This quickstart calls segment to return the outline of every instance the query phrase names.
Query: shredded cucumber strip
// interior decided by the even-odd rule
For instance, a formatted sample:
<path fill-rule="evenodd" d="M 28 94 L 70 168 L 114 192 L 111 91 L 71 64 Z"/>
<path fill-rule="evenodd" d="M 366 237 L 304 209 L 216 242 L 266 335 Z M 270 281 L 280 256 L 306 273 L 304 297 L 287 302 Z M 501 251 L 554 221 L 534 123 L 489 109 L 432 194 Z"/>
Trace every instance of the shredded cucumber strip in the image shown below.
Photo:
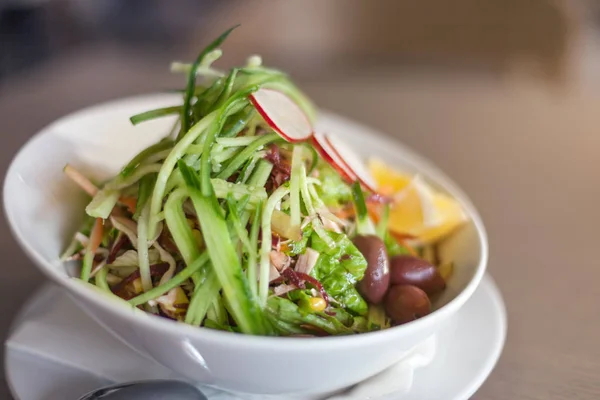
<path fill-rule="evenodd" d="M 257 307 L 233 245 L 225 218 L 214 194 L 210 197 L 205 197 L 201 190 L 201 183 L 197 175 L 185 163 L 179 162 L 179 168 L 186 183 L 191 198 L 195 208 L 200 226 L 211 261 L 215 273 L 231 308 L 231 313 L 242 332 L 252 334 L 260 334 L 266 332 L 264 317 L 261 310 Z"/>
<path fill-rule="evenodd" d="M 375 228 L 369 218 L 363 192 L 360 184 L 357 180 L 352 186 L 352 193 L 357 216 L 356 219 L 356 225 L 357 233 L 362 235 L 366 235 L 375 234 Z"/>
<path fill-rule="evenodd" d="M 290 221 L 291 225 L 290 230 L 300 226 L 301 222 L 300 190 L 301 180 L 301 176 L 303 173 L 302 150 L 302 146 L 295 146 L 292 155 L 292 161 L 290 183 Z"/>
<path fill-rule="evenodd" d="M 210 68 L 212 64 L 222 56 L 222 50 L 217 48 L 206 53 L 203 59 L 198 63 L 198 69 L 205 68 Z M 178 62 L 176 61 L 171 63 L 171 72 L 182 72 L 189 73 L 192 68 L 192 64 L 188 63 Z"/>
<path fill-rule="evenodd" d="M 111 189 L 103 189 L 98 191 L 89 204 L 87 205 L 85 210 L 88 215 L 92 217 L 97 218 L 107 219 L 111 212 L 114 208 L 120 196 L 120 191 Z"/>
<path fill-rule="evenodd" d="M 86 282 L 88 282 L 89 281 L 93 263 L 94 258 L 94 254 L 90 249 L 89 244 L 86 250 L 83 261 L 82 266 L 81 272 L 80 279 Z"/>
<path fill-rule="evenodd" d="M 240 220 L 238 208 L 232 198 L 227 198 L 227 204 L 230 212 L 229 219 L 236 234 L 239 239 L 242 243 L 247 254 L 255 251 L 251 247 L 249 236 L 244 224 Z"/>
<path fill-rule="evenodd" d="M 209 265 L 208 271 L 209 269 L 211 272 L 207 274 L 206 278 L 201 285 L 197 285 L 191 299 L 189 308 L 185 318 L 185 322 L 192 325 L 199 326 L 204 319 L 208 310 L 213 303 L 213 302 L 217 297 L 221 288 L 217 275 L 212 270 L 215 268 Z"/>
<path fill-rule="evenodd" d="M 170 193 L 177 188 L 183 185 L 184 185 L 183 179 L 178 169 L 176 169 L 176 171 L 175 169 L 169 178 L 168 177 L 167 183 L 165 187 L 165 195 L 169 194 Z"/>
<path fill-rule="evenodd" d="M 150 164 L 162 161 L 169 155 L 172 149 L 170 147 L 169 149 L 160 151 L 148 156 L 147 158 L 143 160 L 140 164 Z"/>
<path fill-rule="evenodd" d="M 231 94 L 237 76 L 238 70 L 237 68 L 232 68 L 226 80 L 222 91 L 219 96 L 215 102 L 215 108 L 219 108 L 224 105 L 227 100 Z"/>
<path fill-rule="evenodd" d="M 227 165 L 216 177 L 223 179 L 228 179 L 232 175 L 251 157 L 263 146 L 267 144 L 275 141 L 279 139 L 279 136 L 275 133 L 271 133 L 259 137 L 236 156 L 230 161 Z"/>
<path fill-rule="evenodd" d="M 312 220 L 312 225 L 313 229 L 318 236 L 327 244 L 329 248 L 333 248 L 336 246 L 335 242 L 327 232 L 324 227 L 321 221 L 316 218 Z"/>
<path fill-rule="evenodd" d="M 210 78 L 221 77 L 225 74 L 224 73 L 211 67 L 211 64 L 222 56 L 222 50 L 216 49 L 207 53 L 201 61 L 196 69 L 196 76 L 202 76 Z M 180 73 L 182 72 L 188 74 L 192 71 L 192 64 L 188 63 L 179 62 L 175 61 L 177 62 L 172 62 L 170 68 L 171 72 Z"/>
<path fill-rule="evenodd" d="M 218 144 L 224 147 L 234 147 L 247 146 L 251 144 L 259 138 L 255 136 L 242 136 L 240 137 L 233 137 L 235 138 L 223 137 L 217 138 L 216 141 Z"/>
<path fill-rule="evenodd" d="M 258 278 L 257 263 L 259 254 L 258 253 L 258 239 L 260 227 L 261 215 L 263 208 L 262 201 L 256 205 L 256 206 L 250 232 L 250 246 L 253 251 L 248 254 L 246 269 L 246 272 L 252 293 L 257 299 L 258 293 Z M 273 166 L 270 162 L 260 159 L 257 164 L 256 168 L 248 180 L 248 184 L 263 188 L 267 182 L 273 167 Z M 249 218 L 248 212 L 241 219 L 244 224 L 246 224 Z"/>
<path fill-rule="evenodd" d="M 187 219 L 183 210 L 183 203 L 189 196 L 186 188 L 180 188 L 169 195 L 164 207 L 165 219 L 167 226 L 180 253 L 188 269 L 200 255 L 200 250 L 193 234 L 192 230 L 188 224 Z M 210 268 L 205 268 L 193 272 L 191 276 L 194 283 L 197 286 L 201 285 L 205 277 L 210 274 Z M 192 306 L 192 301 L 188 310 L 188 314 Z M 198 299 L 193 304 L 197 307 Z"/>
<path fill-rule="evenodd" d="M 218 116 L 216 119 L 216 123 L 213 128 L 208 131 L 207 136 L 204 142 L 204 150 L 200 158 L 200 187 L 203 196 L 207 197 L 212 195 L 212 185 L 210 182 L 211 173 L 210 175 L 212 159 L 210 153 L 216 137 L 221 130 L 225 121 L 228 116 L 237 112 L 241 106 L 241 108 L 245 107 L 249 102 L 246 96 L 258 88 L 253 88 L 246 92 L 239 92 L 233 97 L 229 99 L 227 103 L 218 110 Z M 228 177 L 217 176 L 222 179 L 227 179 Z"/>
<path fill-rule="evenodd" d="M 248 254 L 246 272 L 251 290 L 256 298 L 258 295 L 258 275 L 257 277 L 258 240 L 262 208 L 260 203 L 254 212 L 254 216 L 249 237 L 251 250 Z"/>
<path fill-rule="evenodd" d="M 385 240 L 385 237 L 387 233 L 388 227 L 390 210 L 390 206 L 389 204 L 385 204 L 383 210 L 380 220 L 377 226 L 376 227 L 376 234 L 383 240 Z"/>
<path fill-rule="evenodd" d="M 200 325 L 211 307 L 217 302 L 222 306 L 218 293 L 221 287 L 213 268 L 206 269 L 206 277 L 202 285 L 198 285 L 192 296 L 185 322 L 194 325 Z M 238 225 L 231 236 L 232 241 L 236 240 L 237 235 L 242 234 L 247 237 L 247 233 L 245 229 L 239 229 L 247 224 L 248 214 L 246 211 L 240 218 L 237 218 Z M 230 218 L 228 226 L 237 222 Z M 232 196 L 229 196 L 227 200 L 232 201 Z M 237 209 L 235 214 L 237 216 Z"/>
<path fill-rule="evenodd" d="M 192 296 L 189 309 L 186 315 L 185 322 L 195 325 L 200 325 L 206 314 L 210 308 L 218 298 L 218 293 L 221 288 L 217 277 L 212 268 L 206 269 L 206 280 L 200 285 L 198 285 Z M 247 238 L 247 233 L 245 229 L 241 230 L 240 228 L 246 225 L 249 217 L 247 212 L 242 214 L 241 218 L 237 219 L 238 225 L 231 237 L 234 242 L 236 238 L 236 234 L 244 234 Z M 248 255 L 249 259 L 253 256 L 256 261 L 256 255 L 257 243 L 254 243 L 254 247 L 250 249 Z M 254 294 L 256 290 L 256 284 L 251 284 L 250 287 Z M 258 223 L 257 225 L 256 236 L 258 233 Z M 234 224 L 237 222 L 234 220 L 230 220 Z M 253 268 L 257 269 L 255 263 Z M 213 299 L 212 304 L 209 299 Z"/>
<path fill-rule="evenodd" d="M 64 262 L 75 254 L 81 246 L 80 242 L 76 239 L 78 238 L 73 238 L 66 250 L 63 253 L 60 258 L 60 262 Z"/>
<path fill-rule="evenodd" d="M 185 263 L 188 266 L 199 257 L 200 253 L 190 226 L 188 225 L 186 216 L 182 209 L 183 203 L 188 197 L 188 192 L 186 188 L 180 188 L 170 194 L 165 204 L 164 211 L 166 224 Z"/>
<path fill-rule="evenodd" d="M 95 284 L 102 289 L 110 293 L 112 293 L 106 279 L 106 277 L 108 273 L 108 268 L 107 266 L 103 266 L 96 274 L 94 280 Z"/>
<path fill-rule="evenodd" d="M 129 300 L 128 303 L 134 306 L 138 306 L 163 295 L 170 290 L 183 284 L 186 280 L 190 279 L 193 274 L 197 272 L 208 263 L 209 259 L 208 253 L 206 251 L 191 264 L 175 275 L 168 281 L 152 289 Z"/>
<path fill-rule="evenodd" d="M 159 221 L 158 216 L 160 212 L 168 180 L 176 165 L 178 160 L 184 155 L 187 148 L 192 143 L 204 132 L 215 123 L 218 115 L 218 111 L 214 111 L 202 119 L 193 126 L 174 147 L 173 150 L 165 160 L 158 174 L 157 181 L 155 185 L 150 205 L 150 216 L 148 226 L 149 231 L 153 233 L 148 236 L 154 236 Z"/>
<path fill-rule="evenodd" d="M 239 152 L 240 152 L 240 149 L 235 147 L 229 147 L 231 148 L 223 149 L 215 154 L 214 154 L 212 158 L 215 163 L 222 163 L 230 159 L 234 156 Z"/>
<path fill-rule="evenodd" d="M 148 237 L 147 222 L 149 209 L 147 205 L 142 212 L 138 221 L 138 259 L 141 281 L 144 292 L 146 292 L 152 289 L 152 284 L 148 252 Z"/>
<path fill-rule="evenodd" d="M 181 135 L 178 139 L 183 139 L 183 136 L 187 135 L 188 129 L 190 128 L 192 100 L 195 94 L 196 72 L 205 60 L 208 55 L 210 57 L 209 62 L 213 56 L 214 58 L 214 53 L 212 53 L 227 37 L 238 25 L 236 25 L 226 31 L 211 43 L 200 53 L 190 69 L 183 106 L 183 111 Z"/>
<path fill-rule="evenodd" d="M 199 95 L 191 110 L 194 118 L 198 119 L 208 114 L 212 111 L 218 109 L 215 105 L 216 100 L 222 91 L 224 83 L 224 78 L 218 78 L 203 92 Z"/>
<path fill-rule="evenodd" d="M 135 220 L 138 220 L 149 199 L 156 179 L 155 174 L 148 174 L 140 179 L 138 187 L 138 195 L 135 212 L 132 218 Z"/>
<path fill-rule="evenodd" d="M 134 172 L 126 177 L 119 176 L 113 180 L 107 183 L 104 187 L 107 190 L 121 190 L 126 188 L 136 183 L 145 176 L 152 173 L 156 173 L 160 171 L 162 166 L 160 163 L 154 163 L 156 164 L 142 165 L 135 169 Z"/>
<path fill-rule="evenodd" d="M 270 262 L 269 255 L 271 250 L 272 242 L 271 220 L 273 212 L 277 205 L 290 191 L 288 187 L 284 185 L 276 189 L 271 195 L 264 206 L 261 225 L 262 233 L 262 238 L 260 256 L 259 298 L 260 304 L 264 307 L 267 301 L 269 284 L 269 278 Z"/>
<path fill-rule="evenodd" d="M 309 192 L 313 201 L 316 203 L 317 208 L 324 207 L 326 207 L 324 203 L 319 196 L 317 192 L 315 186 L 318 185 L 311 181 L 315 178 L 307 178 L 307 185 L 309 189 Z"/>
<path fill-rule="evenodd" d="M 212 308 L 214 312 L 214 320 L 221 325 L 225 325 L 228 324 L 228 317 L 227 312 L 224 305 L 224 302 L 221 296 L 217 296 L 213 301 Z"/>
<path fill-rule="evenodd" d="M 133 125 L 137 125 L 143 122 L 150 120 L 181 113 L 184 107 L 180 106 L 174 106 L 157 109 L 147 111 L 130 117 L 130 121 Z"/>
<path fill-rule="evenodd" d="M 239 177 L 237 178 L 236 183 L 244 183 L 249 179 L 257 165 L 258 159 L 257 157 L 252 157 L 246 164 L 243 168 Z"/>
<path fill-rule="evenodd" d="M 188 154 L 200 156 L 202 153 L 204 148 L 202 144 L 192 144 L 186 149 L 186 153 Z"/>
<path fill-rule="evenodd" d="M 251 208 L 260 201 L 266 200 L 267 196 L 264 186 L 269 175 L 272 165 L 265 161 L 268 166 L 268 172 L 264 165 L 258 175 L 253 173 L 246 184 L 237 183 L 235 184 L 219 178 L 214 178 L 210 180 L 217 198 L 223 199 L 232 194 L 235 200 L 239 200 L 245 196 L 250 195 L 248 208 Z M 171 192 L 175 188 L 184 184 L 181 174 L 176 170 L 172 175 L 167 185 L 167 193 Z M 260 178 L 264 177 L 264 182 L 261 184 L 253 184 L 252 181 L 255 175 Z M 263 182 L 263 179 L 258 180 Z"/>
<path fill-rule="evenodd" d="M 254 117 L 256 112 L 253 107 L 245 107 L 247 108 L 242 110 L 236 114 L 231 116 L 230 118 L 224 126 L 224 130 L 221 134 L 220 139 L 227 138 L 232 138 L 237 136 L 248 124 L 250 120 Z"/>
<path fill-rule="evenodd" d="M 169 151 L 173 146 L 173 141 L 169 140 L 163 140 L 143 150 L 139 153 L 121 170 L 120 175 L 124 177 L 128 176 L 137 166 L 146 160 L 150 157 L 160 152 L 165 151 Z"/>
<path fill-rule="evenodd" d="M 303 201 L 308 212 L 310 216 L 316 215 L 316 211 L 312 203 L 309 186 L 307 181 L 305 165 L 301 164 L 301 170 L 299 175 L 300 179 L 300 188 L 302 196 Z M 324 228 L 323 224 L 320 219 L 314 218 L 311 223 L 314 231 L 331 249 L 336 245 L 334 241 Z"/>
<path fill-rule="evenodd" d="M 224 199 L 231 195 L 235 200 L 239 201 L 245 196 L 249 196 L 249 204 L 254 205 L 260 201 L 266 200 L 267 194 L 263 184 L 259 186 L 258 184 L 253 184 L 250 182 L 247 184 L 236 184 L 217 178 L 210 180 L 213 186 L 216 198 Z"/>
<path fill-rule="evenodd" d="M 251 175 L 248 182 L 249 185 L 255 185 L 259 187 L 264 187 L 270 175 L 273 168 L 273 164 L 263 159 L 259 159 L 256 167 L 254 171 Z"/>
<path fill-rule="evenodd" d="M 309 186 L 307 182 L 306 171 L 305 167 L 302 163 L 299 168 L 299 172 L 298 176 L 299 182 L 299 187 L 302 197 L 303 202 L 309 215 L 312 216 L 316 214 L 315 208 L 312 203 L 311 196 L 309 190 Z"/>

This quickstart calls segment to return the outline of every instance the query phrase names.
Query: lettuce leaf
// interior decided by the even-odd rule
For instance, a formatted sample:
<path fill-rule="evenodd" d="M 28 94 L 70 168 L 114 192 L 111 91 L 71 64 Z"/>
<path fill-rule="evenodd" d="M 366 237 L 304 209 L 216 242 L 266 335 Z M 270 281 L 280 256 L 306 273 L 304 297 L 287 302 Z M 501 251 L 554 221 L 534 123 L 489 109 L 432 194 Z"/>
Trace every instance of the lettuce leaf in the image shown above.
<path fill-rule="evenodd" d="M 313 234 L 311 237 L 311 243 L 310 247 L 320 253 L 319 259 L 310 274 L 321 282 L 327 293 L 341 303 L 349 310 L 358 315 L 366 315 L 368 311 L 368 305 L 355 288 L 356 283 L 360 281 L 363 277 L 367 266 L 367 262 L 364 257 L 347 236 L 341 233 L 328 232 L 336 244 L 332 249 L 317 235 Z"/>
<path fill-rule="evenodd" d="M 343 180 L 339 174 L 331 167 L 323 161 L 321 160 L 317 166 L 319 180 L 321 181 L 321 185 L 316 187 L 317 193 L 325 205 L 331 208 L 335 208 L 340 207 L 352 201 L 352 192 L 350 188 Z"/>
<path fill-rule="evenodd" d="M 287 249 L 283 252 L 291 256 L 296 256 L 304 253 L 308 245 L 308 242 L 311 237 L 313 233 L 312 226 L 311 224 L 307 224 L 307 225 L 302 231 L 302 238 L 298 241 L 290 241 L 287 245 Z"/>
<path fill-rule="evenodd" d="M 336 318 L 323 313 L 316 314 L 304 312 L 293 302 L 285 298 L 276 296 L 273 296 L 268 299 L 267 306 L 267 314 L 276 326 L 278 321 L 295 326 L 300 329 L 302 325 L 310 325 L 319 328 L 332 335 L 341 335 L 354 333 L 351 329 L 347 327 Z"/>

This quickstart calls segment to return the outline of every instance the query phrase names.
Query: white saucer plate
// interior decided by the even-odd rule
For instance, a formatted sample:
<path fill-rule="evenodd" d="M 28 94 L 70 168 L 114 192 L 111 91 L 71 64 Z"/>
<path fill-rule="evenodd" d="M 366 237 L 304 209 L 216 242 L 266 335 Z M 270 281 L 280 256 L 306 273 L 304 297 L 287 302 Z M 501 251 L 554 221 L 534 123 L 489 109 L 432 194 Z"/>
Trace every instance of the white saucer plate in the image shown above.
<path fill-rule="evenodd" d="M 37 292 L 23 309 L 15 321 L 11 335 L 6 343 L 5 367 L 7 379 L 15 398 L 22 400 L 55 400 L 76 399 L 80 394 L 115 381 L 161 378 L 177 378 L 169 370 L 151 361 L 143 359 L 120 343 L 79 309 L 57 287 L 47 286 Z M 400 399 L 405 400 L 467 400 L 481 386 L 494 367 L 502 351 L 506 333 L 506 313 L 501 295 L 491 277 L 486 276 L 473 296 L 461 310 L 449 320 L 436 337 L 435 356 L 426 366 L 416 369 L 409 389 L 379 397 L 378 400 Z M 244 398 L 206 388 L 210 400 L 235 400 Z M 393 381 L 406 378 L 383 372 L 379 384 L 395 387 Z M 364 392 L 359 395 L 349 394 L 339 398 L 359 400 L 366 398 Z M 78 354 L 57 353 L 56 348 L 69 349 Z M 43 318 L 51 314 L 55 318 L 51 321 Z M 30 329 L 19 329 L 26 325 Z M 47 329 L 51 325 L 59 328 Z M 400 368 L 391 371 L 404 371 Z M 35 325 L 41 329 L 32 329 Z"/>

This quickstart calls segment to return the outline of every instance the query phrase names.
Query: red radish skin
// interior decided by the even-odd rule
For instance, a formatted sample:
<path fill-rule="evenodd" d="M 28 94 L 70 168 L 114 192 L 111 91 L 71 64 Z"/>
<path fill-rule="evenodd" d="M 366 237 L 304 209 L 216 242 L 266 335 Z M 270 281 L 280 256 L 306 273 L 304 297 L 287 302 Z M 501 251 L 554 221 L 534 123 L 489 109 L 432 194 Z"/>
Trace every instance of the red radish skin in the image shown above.
<path fill-rule="evenodd" d="M 296 103 L 285 94 L 276 90 L 262 88 L 250 95 L 249 99 L 266 122 L 272 128 L 287 141 L 293 143 L 301 142 L 310 139 L 313 134 L 313 128 L 308 118 Z"/>
<path fill-rule="evenodd" d="M 334 136 L 329 134 L 330 135 L 325 135 L 325 140 L 329 146 L 343 164 L 347 170 L 351 171 L 354 176 L 359 180 L 363 187 L 374 193 L 377 193 L 374 180 L 362 161 L 354 152 L 351 148 L 340 142 L 339 139 Z"/>
<path fill-rule="evenodd" d="M 342 177 L 345 180 L 350 184 L 354 182 L 357 178 L 349 168 L 345 164 L 333 150 L 329 145 L 324 134 L 315 133 L 312 139 L 313 145 L 319 154 L 324 158 L 326 162 L 330 164 Z"/>

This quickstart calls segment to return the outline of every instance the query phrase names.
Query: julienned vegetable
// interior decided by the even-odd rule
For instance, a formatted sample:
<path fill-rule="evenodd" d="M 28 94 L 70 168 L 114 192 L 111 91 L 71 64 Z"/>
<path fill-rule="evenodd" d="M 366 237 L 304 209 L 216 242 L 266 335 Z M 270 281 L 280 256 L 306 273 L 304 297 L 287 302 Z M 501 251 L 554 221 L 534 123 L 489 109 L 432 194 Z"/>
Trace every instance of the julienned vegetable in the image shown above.
<path fill-rule="evenodd" d="M 64 172 L 92 198 L 86 209 L 87 219 L 62 258 L 66 260 L 82 260 L 80 279 L 153 314 L 198 326 L 257 335 L 290 335 L 313 336 L 362 333 L 406 322 L 430 311 L 428 296 L 443 290 L 446 274 L 438 273 L 434 264 L 406 254 L 416 251 L 394 240 L 387 227 L 390 204 L 375 208 L 370 198 L 378 198 L 374 181 L 360 159 L 339 138 L 314 132 L 314 107 L 283 72 L 262 67 L 260 57 L 252 56 L 246 65 L 224 73 L 211 67 L 223 52 L 218 48 L 233 28 L 211 43 L 192 64 L 174 63 L 172 70 L 187 73 L 187 84 L 183 92 L 183 103 L 131 116 L 133 125 L 168 116 L 177 118 L 176 129 L 159 142 L 139 152 L 117 175 L 99 188 L 69 164 Z"/>

